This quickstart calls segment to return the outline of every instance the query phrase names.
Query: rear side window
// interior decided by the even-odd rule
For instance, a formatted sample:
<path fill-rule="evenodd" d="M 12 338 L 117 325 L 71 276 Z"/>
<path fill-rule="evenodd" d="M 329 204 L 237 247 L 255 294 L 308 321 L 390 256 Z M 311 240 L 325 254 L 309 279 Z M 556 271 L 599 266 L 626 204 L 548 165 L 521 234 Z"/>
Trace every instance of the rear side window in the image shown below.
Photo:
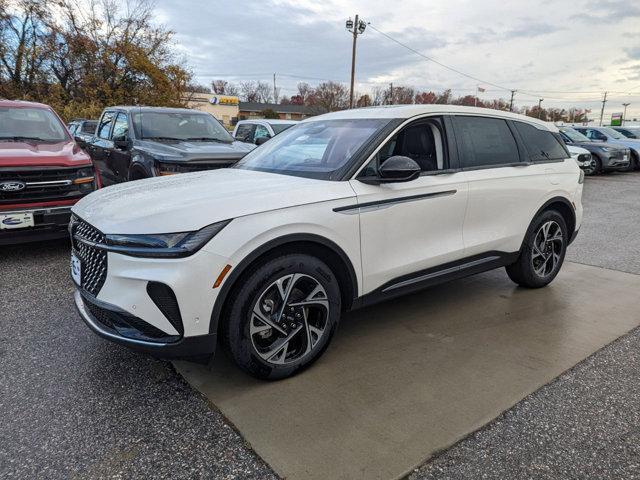
<path fill-rule="evenodd" d="M 98 137 L 105 139 L 109 139 L 109 136 L 114 116 L 114 112 L 105 112 L 100 122 L 97 132 Z"/>
<path fill-rule="evenodd" d="M 240 141 L 247 142 L 253 142 L 253 136 L 255 128 L 255 124 L 242 124 L 237 127 L 235 138 Z"/>
<path fill-rule="evenodd" d="M 505 120 L 493 118 L 481 117 L 453 116 L 455 131 L 458 142 L 461 166 L 463 168 L 475 168 L 479 167 L 502 166 L 519 162 L 520 160 L 516 142 Z"/>
<path fill-rule="evenodd" d="M 566 151 L 553 133 L 547 130 L 541 130 L 529 124 L 516 121 L 514 123 L 517 130 L 526 146 L 530 157 L 532 161 L 560 160 L 567 157 Z"/>

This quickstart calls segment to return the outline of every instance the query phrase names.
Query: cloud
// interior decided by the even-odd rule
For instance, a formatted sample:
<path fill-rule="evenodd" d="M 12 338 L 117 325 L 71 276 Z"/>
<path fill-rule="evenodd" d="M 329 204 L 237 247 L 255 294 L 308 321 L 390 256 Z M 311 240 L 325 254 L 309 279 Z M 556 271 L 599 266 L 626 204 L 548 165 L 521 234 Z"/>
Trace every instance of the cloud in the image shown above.
<path fill-rule="evenodd" d="M 622 21 L 640 16 L 640 6 L 629 0 L 590 0 L 585 7 L 584 11 L 578 14 L 573 15 L 569 18 L 591 24 L 607 24 L 618 23 Z"/>
<path fill-rule="evenodd" d="M 628 57 L 634 60 L 636 60 L 640 59 L 640 45 L 632 47 L 624 48 L 624 50 Z"/>

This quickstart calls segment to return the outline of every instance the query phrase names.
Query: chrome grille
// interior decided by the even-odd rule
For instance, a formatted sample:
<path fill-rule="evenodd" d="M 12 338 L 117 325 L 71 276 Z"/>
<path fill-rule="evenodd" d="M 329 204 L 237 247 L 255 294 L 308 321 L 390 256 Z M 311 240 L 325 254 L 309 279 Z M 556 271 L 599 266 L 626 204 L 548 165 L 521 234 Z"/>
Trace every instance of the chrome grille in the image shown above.
<path fill-rule="evenodd" d="M 72 243 L 74 252 L 81 262 L 81 285 L 84 290 L 95 296 L 98 294 L 105 282 L 107 274 L 107 252 L 103 249 L 94 246 L 94 244 L 105 244 L 105 235 L 97 229 L 81 219 L 74 216 L 71 221 L 70 225 L 70 229 L 72 237 Z"/>

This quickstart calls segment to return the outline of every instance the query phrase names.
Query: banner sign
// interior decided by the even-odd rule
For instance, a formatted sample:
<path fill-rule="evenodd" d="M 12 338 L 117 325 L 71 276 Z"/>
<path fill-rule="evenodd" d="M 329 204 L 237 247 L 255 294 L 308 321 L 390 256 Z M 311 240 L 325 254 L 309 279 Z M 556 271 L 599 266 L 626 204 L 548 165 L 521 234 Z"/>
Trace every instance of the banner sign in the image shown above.
<path fill-rule="evenodd" d="M 621 113 L 613 113 L 611 117 L 611 126 L 621 126 L 622 124 L 622 120 L 623 114 Z"/>

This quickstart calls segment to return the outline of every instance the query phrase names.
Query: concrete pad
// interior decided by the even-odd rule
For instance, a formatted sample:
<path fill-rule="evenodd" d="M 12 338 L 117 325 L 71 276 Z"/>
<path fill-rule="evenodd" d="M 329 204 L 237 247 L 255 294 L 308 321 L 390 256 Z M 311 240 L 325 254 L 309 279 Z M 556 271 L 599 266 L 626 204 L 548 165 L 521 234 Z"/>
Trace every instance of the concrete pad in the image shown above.
<path fill-rule="evenodd" d="M 211 369 L 186 362 L 176 362 L 177 370 L 196 388 L 203 392 L 233 423 L 261 457 L 279 474 L 288 479 L 394 479 L 407 473 L 437 451 L 448 446 L 495 418 L 503 411 L 611 341 L 640 324 L 640 276 L 567 262 L 555 282 L 543 290 L 526 290 L 515 287 L 501 270 L 460 280 L 346 315 L 331 346 L 314 366 L 297 377 L 278 382 L 260 382 L 242 373 L 221 353 Z"/>

